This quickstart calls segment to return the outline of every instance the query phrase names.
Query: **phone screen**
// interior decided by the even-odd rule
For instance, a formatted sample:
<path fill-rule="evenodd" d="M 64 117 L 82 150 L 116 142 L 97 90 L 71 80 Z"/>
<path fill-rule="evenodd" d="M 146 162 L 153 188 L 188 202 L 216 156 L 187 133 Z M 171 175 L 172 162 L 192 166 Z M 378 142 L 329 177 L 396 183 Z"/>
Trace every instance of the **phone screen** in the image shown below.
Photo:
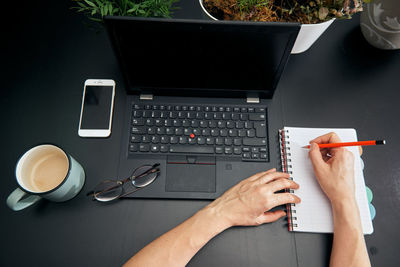
<path fill-rule="evenodd" d="M 109 129 L 110 120 L 110 116 L 112 101 L 113 90 L 113 86 L 107 86 L 87 85 L 85 91 L 83 111 L 81 125 L 81 129 Z"/>

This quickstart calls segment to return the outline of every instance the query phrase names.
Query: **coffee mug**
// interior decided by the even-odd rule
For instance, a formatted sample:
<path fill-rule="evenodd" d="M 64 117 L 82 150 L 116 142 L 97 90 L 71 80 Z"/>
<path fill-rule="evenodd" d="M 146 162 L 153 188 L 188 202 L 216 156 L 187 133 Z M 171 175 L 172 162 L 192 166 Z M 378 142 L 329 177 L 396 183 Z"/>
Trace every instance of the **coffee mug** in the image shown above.
<path fill-rule="evenodd" d="M 19 187 L 12 192 L 7 199 L 7 205 L 12 209 L 16 211 L 21 210 L 30 206 L 42 198 L 57 202 L 61 202 L 69 200 L 76 196 L 81 190 L 84 184 L 85 178 L 85 174 L 81 165 L 73 158 L 62 149 L 54 145 L 48 144 L 44 144 L 32 148 L 25 153 L 19 160 L 16 166 L 15 173 L 17 182 Z"/>

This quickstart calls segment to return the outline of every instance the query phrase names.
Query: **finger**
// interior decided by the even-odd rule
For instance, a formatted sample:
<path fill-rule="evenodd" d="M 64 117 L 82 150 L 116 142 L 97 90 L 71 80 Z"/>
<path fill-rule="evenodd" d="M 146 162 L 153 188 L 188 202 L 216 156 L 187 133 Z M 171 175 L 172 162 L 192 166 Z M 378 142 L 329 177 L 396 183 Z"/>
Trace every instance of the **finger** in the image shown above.
<path fill-rule="evenodd" d="M 260 177 L 269 173 L 272 173 L 276 171 L 276 168 L 272 168 L 272 169 L 262 172 L 257 173 L 250 177 L 245 180 L 252 181 L 259 179 Z"/>
<path fill-rule="evenodd" d="M 317 144 L 315 143 L 311 143 L 311 147 L 309 152 L 309 156 L 313 166 L 314 170 L 317 170 L 326 166 L 325 164 L 326 164 L 324 160 Z"/>
<path fill-rule="evenodd" d="M 275 203 L 274 207 L 290 203 L 297 203 L 301 202 L 301 199 L 297 196 L 295 194 L 289 193 L 275 193 L 274 196 L 275 200 L 274 205 Z M 271 208 L 273 208 L 272 206 Z"/>
<path fill-rule="evenodd" d="M 288 179 L 290 176 L 290 174 L 281 172 L 276 172 L 272 173 L 268 173 L 258 178 L 260 179 L 254 181 L 258 183 L 259 184 L 265 184 L 277 179 L 284 178 Z"/>
<path fill-rule="evenodd" d="M 330 133 L 320 136 L 310 141 L 311 144 L 313 142 L 318 143 L 336 143 L 341 142 L 341 141 L 337 134 L 333 132 L 330 132 Z"/>
<path fill-rule="evenodd" d="M 256 220 L 258 224 L 261 224 L 273 222 L 277 220 L 282 217 L 286 216 L 286 212 L 282 210 L 278 210 L 274 211 L 268 211 L 264 213 L 265 214 L 259 216 Z"/>
<path fill-rule="evenodd" d="M 295 182 L 291 180 L 283 178 L 279 179 L 278 179 L 267 184 L 266 185 L 268 188 L 274 192 L 276 192 L 285 189 L 298 189 L 299 187 L 299 185 Z"/>

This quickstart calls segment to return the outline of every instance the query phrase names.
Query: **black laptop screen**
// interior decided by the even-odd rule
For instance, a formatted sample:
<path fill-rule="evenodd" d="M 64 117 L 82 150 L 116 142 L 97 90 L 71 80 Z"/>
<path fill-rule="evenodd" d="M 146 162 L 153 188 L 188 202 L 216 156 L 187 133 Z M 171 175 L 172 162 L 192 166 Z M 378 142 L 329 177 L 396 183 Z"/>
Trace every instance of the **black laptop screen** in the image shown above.
<path fill-rule="evenodd" d="M 272 95 L 273 91 L 286 63 L 298 31 L 298 25 L 285 25 L 281 24 L 201 21 L 141 19 L 133 18 L 110 17 L 105 20 L 124 75 L 130 89 L 135 90 L 141 90 L 149 88 L 155 88 L 164 90 L 175 89 L 236 90 L 241 91 L 245 90 L 262 91 Z"/>

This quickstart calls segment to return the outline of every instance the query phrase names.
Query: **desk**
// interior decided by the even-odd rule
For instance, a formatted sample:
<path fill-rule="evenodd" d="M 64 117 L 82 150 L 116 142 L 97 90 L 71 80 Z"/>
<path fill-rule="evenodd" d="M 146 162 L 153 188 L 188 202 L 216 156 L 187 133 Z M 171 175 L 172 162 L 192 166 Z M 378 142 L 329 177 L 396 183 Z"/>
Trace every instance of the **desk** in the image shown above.
<path fill-rule="evenodd" d="M 97 182 L 117 175 L 124 97 L 123 81 L 106 34 L 102 29 L 94 30 L 83 23 L 87 19 L 70 9 L 71 1 L 49 1 L 28 1 L 8 10 L 15 10 L 14 21 L 8 23 L 3 52 L 2 76 L 4 81 L 0 90 L 0 107 L 2 116 L 0 181 L 1 245 L 0 266 L 118 266 L 155 238 L 183 221 L 209 202 L 205 201 L 167 200 L 123 200 L 108 204 L 92 202 L 85 195 Z M 375 233 L 365 238 L 373 266 L 399 266 L 398 249 L 400 233 L 397 229 L 400 219 L 400 169 L 398 152 L 400 148 L 398 115 L 400 111 L 399 99 L 400 63 L 400 51 L 380 51 L 372 48 L 364 40 L 359 29 L 359 15 L 348 21 L 336 21 L 308 52 L 291 56 L 274 98 L 282 102 L 282 126 L 335 127 L 356 127 L 360 139 L 384 137 L 389 143 L 383 148 L 366 148 L 364 155 L 366 184 L 374 191 L 373 203 L 378 211 L 374 223 Z M 283 221 L 258 227 L 238 227 L 229 229 L 212 240 L 192 259 L 188 266 L 280 266 L 283 258 L 286 266 L 323 266 L 328 264 L 332 235 L 280 232 L 291 237 L 271 245 L 273 229 L 284 226 Z M 79 161 L 86 171 L 86 183 L 81 193 L 73 200 L 63 203 L 41 202 L 21 212 L 12 212 L 5 204 L 6 197 L 16 187 L 14 168 L 19 156 L 30 147 L 45 142 L 58 144 Z M 111 137 L 106 139 L 82 139 L 77 134 L 83 82 L 88 78 L 112 78 L 118 83 L 114 119 Z M 197 0 L 181 0 L 181 9 L 176 12 L 176 18 L 204 18 Z"/>

